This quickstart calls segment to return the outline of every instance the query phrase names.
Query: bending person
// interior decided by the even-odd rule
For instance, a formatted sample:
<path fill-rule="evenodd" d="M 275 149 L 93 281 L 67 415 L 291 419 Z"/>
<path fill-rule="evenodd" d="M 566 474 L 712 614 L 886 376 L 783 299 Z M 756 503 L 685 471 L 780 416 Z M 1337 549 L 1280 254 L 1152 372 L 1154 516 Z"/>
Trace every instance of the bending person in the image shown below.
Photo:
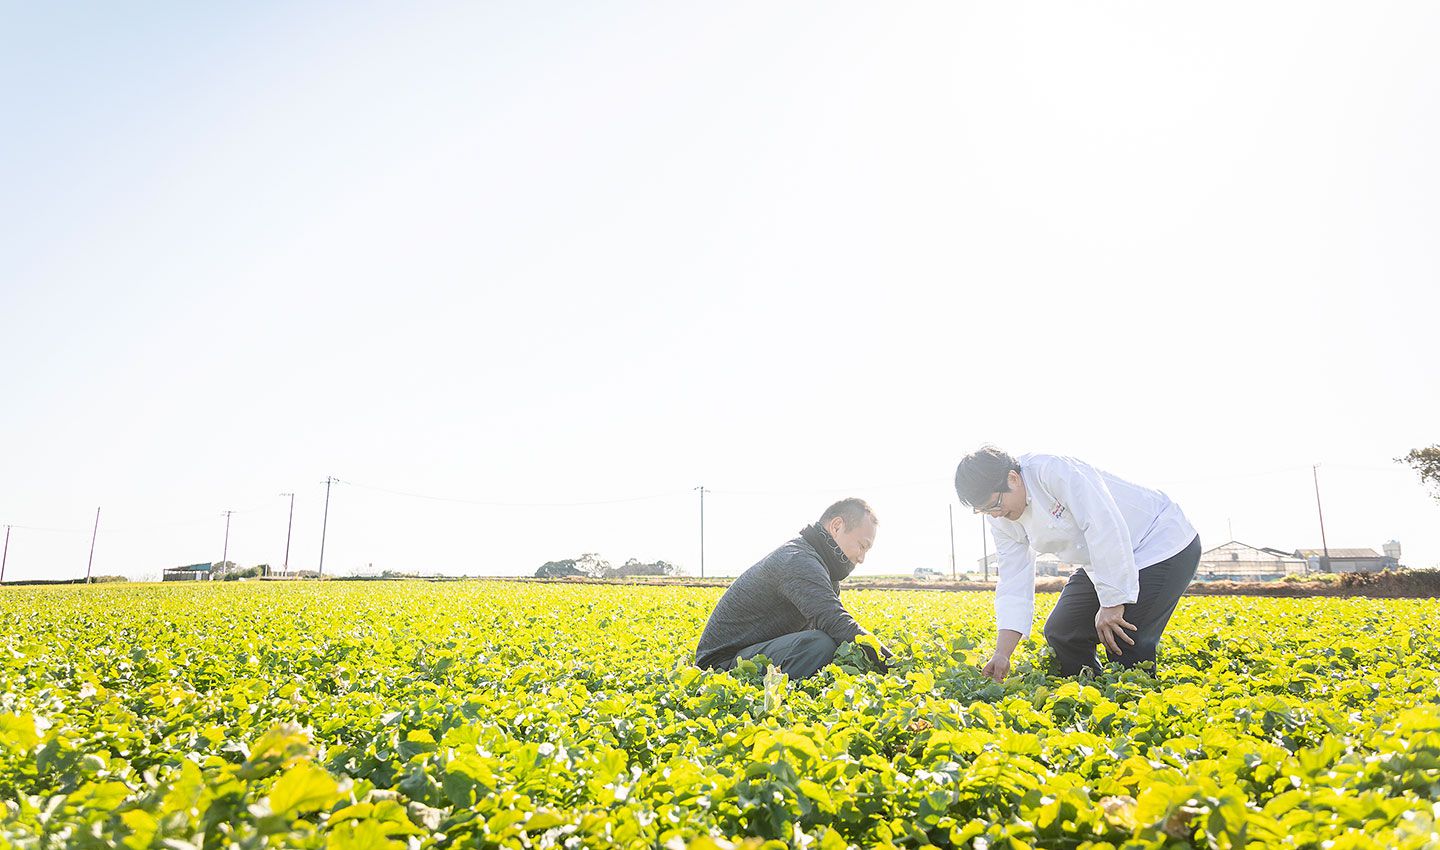
<path fill-rule="evenodd" d="M 851 498 L 832 504 L 817 522 L 802 529 L 801 535 L 778 548 L 738 577 L 720 598 L 704 629 L 696 652 L 697 665 L 713 669 L 731 670 L 740 659 L 763 654 L 794 680 L 809 677 L 830 663 L 839 645 L 866 633 L 839 601 L 840 583 L 865 557 L 876 537 L 878 521 L 865 501 Z M 866 647 L 873 661 L 881 661 Z"/>
<path fill-rule="evenodd" d="M 1015 458 L 989 445 L 963 458 L 956 469 L 955 484 L 958 499 L 985 515 L 999 555 L 996 596 L 997 646 L 983 673 L 999 682 L 1009 673 L 1011 653 L 1032 627 L 1034 613 L 1035 553 L 1053 553 L 1063 562 L 1084 566 L 1072 573 L 1045 625 L 1044 634 L 1058 661 L 1062 675 L 1075 675 L 1087 667 L 1098 672 L 1097 644 L 1104 645 L 1111 660 L 1128 667 L 1155 660 L 1157 644 L 1180 598 L 1195 575 L 1201 551 L 1199 537 L 1177 504 L 1162 493 L 1126 481 L 1073 458 L 1032 453 Z"/>

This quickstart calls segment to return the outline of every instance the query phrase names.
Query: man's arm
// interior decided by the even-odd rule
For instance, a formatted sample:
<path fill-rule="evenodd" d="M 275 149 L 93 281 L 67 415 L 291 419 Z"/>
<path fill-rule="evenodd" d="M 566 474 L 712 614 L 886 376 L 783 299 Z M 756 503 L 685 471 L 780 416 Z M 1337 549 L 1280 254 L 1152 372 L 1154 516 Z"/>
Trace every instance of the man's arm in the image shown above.
<path fill-rule="evenodd" d="M 1009 672 L 1010 658 L 1018 644 L 1031 629 L 1034 616 L 1034 553 L 1027 543 L 1020 542 L 1001 529 L 997 520 L 987 519 L 986 524 L 991 529 L 997 552 L 996 620 L 998 632 L 996 650 L 983 669 L 984 674 L 997 681 L 1002 681 Z"/>
<path fill-rule="evenodd" d="M 780 584 L 781 592 L 802 614 L 813 627 L 824 632 L 838 644 L 854 641 L 857 636 L 870 633 L 858 624 L 841 602 L 828 571 L 820 561 L 812 556 L 801 555 L 790 561 Z M 861 648 L 877 664 L 884 665 L 884 660 L 866 646 Z M 882 657 L 890 657 L 891 653 L 881 646 Z"/>

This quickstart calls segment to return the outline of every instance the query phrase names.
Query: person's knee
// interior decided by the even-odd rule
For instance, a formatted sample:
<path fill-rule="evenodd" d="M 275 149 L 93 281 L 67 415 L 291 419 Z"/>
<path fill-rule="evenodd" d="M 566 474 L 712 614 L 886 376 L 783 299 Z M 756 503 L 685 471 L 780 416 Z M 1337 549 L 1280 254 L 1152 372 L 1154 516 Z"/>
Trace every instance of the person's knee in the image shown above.
<path fill-rule="evenodd" d="M 1043 631 L 1043 636 L 1047 644 L 1053 649 L 1058 651 L 1065 648 L 1076 647 L 1088 642 L 1077 638 L 1075 631 L 1054 619 L 1049 619 L 1045 624 Z"/>
<path fill-rule="evenodd" d="M 1156 648 L 1157 642 L 1153 639 L 1147 639 L 1136 637 L 1134 645 L 1122 645 L 1122 652 L 1118 655 L 1107 652 L 1110 660 L 1128 668 L 1147 663 L 1153 663 L 1156 658 Z"/>
<path fill-rule="evenodd" d="M 1135 658 L 1137 662 L 1141 661 L 1154 660 L 1159 640 L 1152 638 L 1142 638 L 1136 637 L 1134 646 L 1125 647 L 1125 655 Z"/>
<path fill-rule="evenodd" d="M 810 630 L 799 635 L 794 647 L 794 651 L 786 664 L 782 666 L 782 670 L 795 679 L 803 679 L 813 675 L 833 661 L 838 645 L 827 633 L 819 630 Z"/>
<path fill-rule="evenodd" d="M 819 630 L 811 630 L 804 633 L 803 644 L 806 650 L 817 655 L 824 655 L 832 659 L 839 646 L 836 642 L 827 632 Z"/>

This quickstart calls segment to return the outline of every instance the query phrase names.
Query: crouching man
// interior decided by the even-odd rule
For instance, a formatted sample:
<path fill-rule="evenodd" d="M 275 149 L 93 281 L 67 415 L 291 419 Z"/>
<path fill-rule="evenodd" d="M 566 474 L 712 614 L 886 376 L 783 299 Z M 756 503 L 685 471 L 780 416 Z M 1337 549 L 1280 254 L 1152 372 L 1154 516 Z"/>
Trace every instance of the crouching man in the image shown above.
<path fill-rule="evenodd" d="M 723 594 L 705 627 L 697 647 L 697 665 L 713 669 L 732 670 L 738 660 L 763 654 L 794 680 L 808 678 L 831 662 L 839 645 L 867 633 L 841 604 L 838 585 L 861 562 L 874 543 L 879 522 L 866 502 L 851 497 L 829 506 L 818 522 L 803 528 L 800 534 L 745 571 Z M 864 649 L 875 662 L 884 663 L 868 648 Z"/>

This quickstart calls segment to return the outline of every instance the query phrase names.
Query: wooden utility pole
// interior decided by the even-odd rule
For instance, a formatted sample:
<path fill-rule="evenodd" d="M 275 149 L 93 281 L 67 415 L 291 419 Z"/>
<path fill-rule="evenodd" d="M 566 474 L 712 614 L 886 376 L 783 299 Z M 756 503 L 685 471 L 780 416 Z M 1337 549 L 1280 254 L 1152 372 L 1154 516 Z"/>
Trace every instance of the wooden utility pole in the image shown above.
<path fill-rule="evenodd" d="M 317 578 L 323 578 L 323 565 L 326 535 L 328 524 L 328 506 L 330 498 L 331 485 L 337 481 L 333 476 L 328 476 L 325 481 L 326 489 L 325 509 L 322 519 L 322 535 L 320 551 L 319 564 L 317 572 Z"/>
<path fill-rule="evenodd" d="M 953 511 L 953 504 L 947 505 L 949 512 L 950 546 L 951 551 L 952 573 L 952 581 L 958 581 L 958 576 L 956 558 L 955 541 Z"/>
<path fill-rule="evenodd" d="M 1317 503 L 1317 511 L 1322 539 L 1322 549 L 1324 553 L 1324 559 L 1322 565 L 1323 571 L 1330 572 L 1330 560 L 1323 519 L 1323 511 L 1321 507 L 1320 493 L 1318 483 L 1318 464 L 1312 465 L 1312 473 L 1314 480 Z"/>
<path fill-rule="evenodd" d="M 980 523 L 982 535 L 982 550 L 983 554 L 982 561 L 983 579 L 988 582 L 988 539 L 986 535 L 985 519 L 982 514 Z"/>
<path fill-rule="evenodd" d="M 90 549 L 89 561 L 87 563 L 87 568 L 86 583 L 90 585 L 93 565 L 93 557 L 95 548 L 96 538 L 98 535 L 98 526 L 101 508 L 97 507 L 96 517 L 93 531 L 92 532 L 92 543 Z"/>
<path fill-rule="evenodd" d="M 707 491 L 702 485 L 692 488 L 699 492 L 699 499 L 700 521 L 699 527 L 700 547 L 700 578 L 705 578 L 705 555 L 704 532 L 704 496 Z"/>
<path fill-rule="evenodd" d="M 5 567 L 8 560 L 8 543 L 12 526 L 6 524 L 6 530 L 3 553 L 4 554 L 0 554 L 0 583 L 3 583 Z"/>
<path fill-rule="evenodd" d="M 289 514 L 289 520 L 287 524 L 287 538 L 285 550 L 284 560 L 282 568 L 282 574 L 288 576 L 288 558 L 290 550 L 291 540 L 291 536 L 293 529 L 293 510 L 295 493 L 281 493 L 280 496 L 289 496 L 290 501 Z"/>
<path fill-rule="evenodd" d="M 226 520 L 224 543 L 222 551 L 222 555 L 221 570 L 228 570 L 228 541 L 232 511 L 228 510 L 223 512 Z"/>

